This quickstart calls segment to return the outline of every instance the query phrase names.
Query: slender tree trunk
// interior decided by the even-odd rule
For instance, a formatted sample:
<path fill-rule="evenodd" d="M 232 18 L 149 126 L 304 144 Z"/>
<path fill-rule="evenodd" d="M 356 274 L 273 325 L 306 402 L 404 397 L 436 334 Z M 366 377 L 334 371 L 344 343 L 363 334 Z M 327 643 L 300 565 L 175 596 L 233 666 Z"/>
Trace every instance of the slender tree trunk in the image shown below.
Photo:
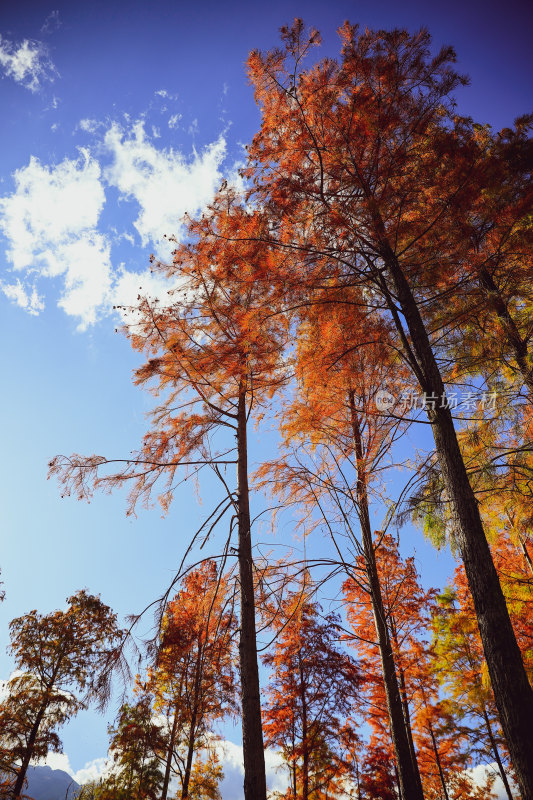
<path fill-rule="evenodd" d="M 418 768 L 411 724 L 409 706 L 407 698 L 407 695 L 404 672 L 401 666 L 398 670 L 400 693 L 401 696 L 405 722 L 411 757 L 418 770 Z"/>
<path fill-rule="evenodd" d="M 489 306 L 497 316 L 510 349 L 513 354 L 516 364 L 529 393 L 530 401 L 533 401 L 533 368 L 528 363 L 528 341 L 522 337 L 505 301 L 490 272 L 485 268 L 480 268 L 479 273 L 479 282 L 487 298 Z"/>
<path fill-rule="evenodd" d="M 357 800 L 361 800 L 361 796 L 360 775 L 359 764 L 360 763 L 356 762 L 356 780 L 357 796 Z M 399 800 L 402 800 L 401 796 Z"/>
<path fill-rule="evenodd" d="M 431 724 L 429 722 L 428 728 L 430 735 L 434 752 L 435 757 L 440 779 L 444 794 L 444 800 L 449 800 L 449 797 L 442 768 L 441 762 L 436 741 Z"/>
<path fill-rule="evenodd" d="M 423 800 L 423 791 L 416 758 L 413 759 L 407 733 L 392 647 L 384 607 L 371 530 L 366 477 L 359 421 L 355 406 L 354 392 L 350 389 L 349 400 L 357 470 L 357 486 L 356 490 L 366 571 L 370 589 L 370 595 L 378 644 L 380 653 L 388 712 L 401 792 L 402 800 Z"/>
<path fill-rule="evenodd" d="M 239 650 L 242 699 L 242 720 L 244 767 L 244 792 L 245 800 L 266 800 L 266 781 L 257 654 L 255 611 L 255 599 L 253 573 L 247 456 L 247 414 L 245 385 L 243 380 L 239 394 L 237 415 L 238 485 L 238 526 L 239 546 L 238 550 L 240 589 L 240 606 L 241 612 Z"/>
<path fill-rule="evenodd" d="M 64 654 L 60 653 L 57 660 L 48 683 L 45 689 L 43 704 L 40 708 L 30 732 L 27 745 L 13 791 L 13 799 L 18 800 L 21 794 L 29 765 L 32 758 L 37 735 L 50 701 L 50 694 L 54 686 L 63 662 Z"/>
<path fill-rule="evenodd" d="M 171 732 L 166 762 L 165 767 L 165 771 L 161 797 L 161 800 L 167 800 L 168 788 L 169 786 L 171 770 L 178 724 L 178 707 L 176 706 Z M 181 698 L 183 684 L 184 672 L 182 671 L 180 678 L 180 682 L 177 696 Z"/>
<path fill-rule="evenodd" d="M 189 786 L 194 750 L 199 704 L 199 700 L 202 666 L 202 637 L 200 632 L 198 637 L 197 648 L 197 655 L 195 667 L 195 674 L 193 694 L 192 712 L 189 729 L 187 756 L 182 786 L 181 800 L 187 800 L 189 792 Z"/>
<path fill-rule="evenodd" d="M 526 541 L 520 536 L 519 537 L 520 544 L 525 559 L 531 573 L 533 576 L 533 563 L 527 547 Z"/>
<path fill-rule="evenodd" d="M 305 681 L 301 656 L 301 650 L 298 653 L 298 661 L 300 684 L 300 698 L 302 706 L 302 800 L 308 800 L 309 796 L 309 747 L 308 736 L 307 713 L 307 706 L 305 688 Z"/>
<path fill-rule="evenodd" d="M 168 789 L 169 785 L 172 761 L 178 721 L 178 712 L 176 708 L 174 716 L 166 761 L 165 766 L 165 770 L 161 796 L 161 800 L 167 800 Z"/>
<path fill-rule="evenodd" d="M 398 800 L 404 800 L 402 792 L 402 787 L 400 781 L 398 768 L 396 762 L 394 762 L 394 771 L 395 775 L 398 794 Z"/>
<path fill-rule="evenodd" d="M 474 604 L 482 643 L 501 723 L 522 796 L 526 800 L 533 800 L 533 691 L 528 681 L 504 597 L 486 538 L 476 499 L 470 484 L 456 434 L 450 409 L 441 407 L 441 399 L 444 395 L 444 386 L 427 331 L 410 288 L 398 261 L 386 239 L 383 223 L 378 219 L 378 228 L 382 230 L 381 254 L 391 279 L 395 300 L 388 294 L 389 306 L 413 369 L 427 398 L 436 398 L 435 407 L 427 406 L 427 415 L 431 424 L 443 479 L 456 525 L 457 539 Z M 410 342 L 406 337 L 396 309 L 399 304 L 408 329 Z"/>
<path fill-rule="evenodd" d="M 48 705 L 48 696 L 47 696 L 37 715 L 30 731 L 27 744 L 17 776 L 12 795 L 13 800 L 19 800 L 24 786 L 27 772 L 33 753 L 34 747 L 38 732 Z"/>
<path fill-rule="evenodd" d="M 498 768 L 508 799 L 509 800 L 513 800 L 513 797 L 509 783 L 501 758 L 497 744 L 494 735 L 488 714 L 485 706 L 483 709 L 483 714 L 493 754 L 497 764 Z"/>

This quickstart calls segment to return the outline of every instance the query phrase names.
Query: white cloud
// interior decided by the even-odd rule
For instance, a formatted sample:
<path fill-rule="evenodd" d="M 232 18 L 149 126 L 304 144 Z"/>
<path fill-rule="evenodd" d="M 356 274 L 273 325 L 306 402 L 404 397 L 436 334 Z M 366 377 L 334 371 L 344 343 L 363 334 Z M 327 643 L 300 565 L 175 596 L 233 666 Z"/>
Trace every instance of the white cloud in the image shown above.
<path fill-rule="evenodd" d="M 85 766 L 73 774 L 73 777 L 76 782 L 81 785 L 90 781 L 95 780 L 108 774 L 113 769 L 113 761 L 107 758 L 98 758 L 86 763 Z"/>
<path fill-rule="evenodd" d="M 141 209 L 134 223 L 144 246 L 151 244 L 158 248 L 161 244 L 165 234 L 179 235 L 181 230 L 180 218 L 187 212 L 194 214 L 203 208 L 211 200 L 223 177 L 220 169 L 226 153 L 226 143 L 223 135 L 199 153 L 194 150 L 192 159 L 187 159 L 180 153 L 172 149 L 157 149 L 147 137 L 144 128 L 144 124 L 141 120 L 134 123 L 128 132 L 116 123 L 111 126 L 104 137 L 104 142 L 114 161 L 105 173 L 106 180 L 118 189 L 125 198 L 136 201 Z"/>
<path fill-rule="evenodd" d="M 170 93 L 165 89 L 155 90 L 155 95 L 165 99 L 176 100 L 178 99 L 179 95 Z"/>
<path fill-rule="evenodd" d="M 242 800 L 244 796 L 243 787 L 244 771 L 242 746 L 224 739 L 216 745 L 217 753 L 220 759 L 224 773 L 224 777 L 220 787 L 223 800 Z M 265 748 L 265 763 L 268 790 L 281 792 L 287 789 L 288 777 L 281 754 L 270 748 Z"/>
<path fill-rule="evenodd" d="M 169 118 L 168 122 L 168 126 L 170 129 L 174 129 L 178 128 L 180 119 L 182 118 L 182 114 L 174 114 Z"/>
<path fill-rule="evenodd" d="M 69 756 L 64 753 L 58 753 L 50 752 L 45 758 L 38 761 L 36 765 L 43 766 L 48 766 L 52 769 L 62 770 L 68 774 L 80 785 L 104 776 L 112 770 L 113 766 L 112 760 L 103 757 L 94 759 L 86 763 L 81 769 L 74 771 L 70 763 Z"/>
<path fill-rule="evenodd" d="M 16 282 L 11 284 L 0 281 L 0 288 L 6 297 L 32 315 L 38 315 L 45 307 L 43 298 L 38 294 L 35 286 L 33 286 L 30 293 L 18 278 Z"/>
<path fill-rule="evenodd" d="M 88 151 L 82 151 L 81 157 L 76 160 L 66 159 L 56 166 L 43 166 L 37 158 L 31 157 L 28 166 L 17 170 L 14 175 L 16 189 L 12 195 L 0 199 L 0 228 L 12 245 L 7 255 L 16 270 L 33 266 L 36 258 L 47 260 L 50 274 L 58 274 L 62 271 L 59 265 L 52 263 L 53 256 L 47 252 L 47 245 L 65 242 L 85 231 L 95 228 L 105 201 L 104 189 L 100 179 L 101 172 L 99 164 L 89 156 Z"/>
<path fill-rule="evenodd" d="M 243 781 L 244 775 L 242 746 L 236 744 L 227 740 L 223 740 L 216 743 L 216 748 L 224 773 L 224 778 L 220 786 L 223 800 L 243 800 Z M 49 766 L 53 769 L 60 769 L 68 773 L 80 785 L 107 775 L 113 770 L 113 761 L 107 758 L 101 757 L 88 762 L 81 769 L 74 771 L 71 766 L 68 755 L 64 753 L 49 753 L 48 757 L 37 763 Z M 287 787 L 288 776 L 280 754 L 267 747 L 265 754 L 267 785 L 270 791 L 284 791 Z M 173 782 L 170 789 L 176 789 L 177 785 Z"/>
<path fill-rule="evenodd" d="M 183 232 L 181 220 L 185 213 L 197 214 L 209 203 L 223 178 L 222 165 L 227 150 L 223 135 L 201 151 L 195 151 L 188 157 L 173 149 L 159 148 L 146 133 L 142 119 L 124 126 L 113 123 L 101 137 L 97 132 L 103 124 L 89 118 L 80 120 L 78 128 L 98 138 L 90 148 L 79 148 L 79 158 L 66 158 L 57 165 L 47 165 L 35 157 L 13 174 L 15 190 L 0 198 L 0 234 L 6 239 L 5 254 L 11 274 L 0 278 L 0 292 L 31 314 L 37 314 L 45 308 L 40 283 L 43 279 L 59 279 L 61 289 L 58 304 L 67 314 L 78 318 L 81 331 L 112 310 L 112 305 L 134 305 L 138 294 L 159 298 L 165 302 L 170 284 L 146 270 L 143 274 L 126 271 L 123 265 L 113 265 L 112 248 L 126 241 L 133 245 L 135 228 L 144 246 L 149 246 L 164 259 L 171 255 L 164 234 L 180 236 Z M 101 219 L 106 202 L 105 185 L 118 190 L 118 199 L 132 204 L 135 219 L 129 228 L 122 222 L 120 231 L 112 226 L 103 229 Z"/>
<path fill-rule="evenodd" d="M 49 57 L 47 47 L 42 42 L 26 39 L 19 43 L 15 43 L 3 38 L 0 33 L 0 68 L 4 74 L 31 91 L 36 92 L 41 89 L 44 82 L 53 82 L 56 71 L 54 66 Z"/>
<path fill-rule="evenodd" d="M 102 123 L 96 120 L 88 118 L 84 118 L 79 122 L 77 127 L 83 131 L 91 134 L 95 134 Z"/>
<path fill-rule="evenodd" d="M 491 789 L 497 800 L 507 800 L 507 794 L 497 766 L 496 762 L 486 765 L 480 764 L 473 768 L 465 770 L 476 786 L 484 785 L 488 776 L 497 776 Z M 510 779 L 511 788 L 514 793 L 518 794 L 518 788 Z"/>
<path fill-rule="evenodd" d="M 42 298 L 36 293 L 35 282 L 37 277 L 64 277 L 63 288 L 59 304 L 67 313 L 80 317 L 80 328 L 85 327 L 96 320 L 98 309 L 106 304 L 110 293 L 112 278 L 109 241 L 96 227 L 105 202 L 100 165 L 83 150 L 78 160 L 66 159 L 56 166 L 48 167 L 32 156 L 29 165 L 15 172 L 15 192 L 0 199 L 0 230 L 8 241 L 7 257 L 14 271 L 23 272 L 31 290 L 20 279 L 15 283 L 2 283 L 1 288 L 8 297 L 31 313 L 36 313 L 44 308 Z"/>
<path fill-rule="evenodd" d="M 148 269 L 140 273 L 136 273 L 126 270 L 122 266 L 118 272 L 113 291 L 114 304 L 131 307 L 136 305 L 139 295 L 153 300 L 158 299 L 163 305 L 168 297 L 168 293 L 172 284 L 160 275 L 155 273 L 151 273 Z"/>

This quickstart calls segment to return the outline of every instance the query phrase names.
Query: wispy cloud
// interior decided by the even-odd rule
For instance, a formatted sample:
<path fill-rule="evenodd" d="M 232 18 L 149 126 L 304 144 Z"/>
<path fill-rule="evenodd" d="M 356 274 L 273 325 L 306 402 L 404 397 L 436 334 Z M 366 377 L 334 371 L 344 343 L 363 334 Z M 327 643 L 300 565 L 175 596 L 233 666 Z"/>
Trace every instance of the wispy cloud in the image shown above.
<path fill-rule="evenodd" d="M 6 239 L 5 257 L 11 269 L 0 282 L 0 289 L 6 297 L 31 314 L 39 314 L 44 308 L 43 279 L 60 279 L 61 287 L 58 305 L 68 314 L 79 319 L 79 329 L 84 329 L 112 310 L 113 305 L 134 305 L 139 294 L 165 298 L 170 285 L 146 271 L 142 273 L 128 271 L 113 259 L 113 248 L 126 241 L 134 244 L 134 237 L 163 257 L 168 257 L 170 251 L 163 235 L 183 235 L 181 219 L 186 212 L 196 214 L 210 202 L 223 177 L 222 169 L 226 154 L 226 142 L 223 135 L 202 150 L 186 155 L 174 149 L 162 147 L 146 133 L 143 120 L 104 126 L 94 120 L 85 119 L 77 127 L 95 138 L 90 147 L 79 149 L 77 158 L 66 158 L 58 164 L 48 166 L 35 157 L 13 174 L 15 190 L 0 199 L 0 232 Z M 131 205 L 133 221 L 120 230 L 103 225 L 103 211 L 114 213 L 106 200 L 106 189 L 123 204 Z"/>
<path fill-rule="evenodd" d="M 69 314 L 79 317 L 83 328 L 96 321 L 98 309 L 105 305 L 110 295 L 112 276 L 109 239 L 96 228 L 105 202 L 105 196 L 99 163 L 83 150 L 78 159 L 65 159 L 56 166 L 43 165 L 38 159 L 32 157 L 28 165 L 14 173 L 15 190 L 12 194 L 0 199 L 0 229 L 9 243 L 6 256 L 14 272 L 23 273 L 24 281 L 19 278 L 14 282 L 4 280 L 0 285 L 4 294 L 31 313 L 38 313 L 45 305 L 36 288 L 37 279 L 63 277 L 63 285 L 59 305 Z"/>
<path fill-rule="evenodd" d="M 41 28 L 41 32 L 45 35 L 52 33 L 61 27 L 62 23 L 60 19 L 59 12 L 58 10 L 53 10 L 46 18 L 44 23 Z"/>
<path fill-rule="evenodd" d="M 48 49 L 44 43 L 36 40 L 25 39 L 21 42 L 16 43 L 4 38 L 0 35 L 0 71 L 6 76 L 33 92 L 38 92 L 42 87 L 44 83 L 53 82 L 57 72 L 49 56 Z"/>
<path fill-rule="evenodd" d="M 104 138 L 104 145 L 112 157 L 112 164 L 105 171 L 105 177 L 109 184 L 116 187 L 125 199 L 136 201 L 139 207 L 139 214 L 134 222 L 144 247 L 152 243 L 158 250 L 165 235 L 181 235 L 181 218 L 186 212 L 195 213 L 202 209 L 211 200 L 223 177 L 221 169 L 226 152 L 226 143 L 223 135 L 201 152 L 194 151 L 191 158 L 187 158 L 181 153 L 172 149 L 158 149 L 146 135 L 143 121 L 136 121 L 128 131 L 118 124 L 111 125 Z"/>

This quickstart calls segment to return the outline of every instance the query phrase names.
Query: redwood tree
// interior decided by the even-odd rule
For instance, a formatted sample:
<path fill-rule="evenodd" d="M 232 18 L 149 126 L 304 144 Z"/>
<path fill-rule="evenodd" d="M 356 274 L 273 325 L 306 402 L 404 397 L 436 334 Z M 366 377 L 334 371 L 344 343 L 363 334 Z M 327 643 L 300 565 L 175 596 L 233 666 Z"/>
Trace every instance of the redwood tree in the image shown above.
<path fill-rule="evenodd" d="M 319 604 L 307 597 L 305 585 L 289 593 L 282 599 L 276 618 L 277 637 L 270 651 L 263 658 L 264 663 L 272 669 L 264 712 L 264 725 L 267 744 L 280 747 L 290 773 L 290 789 L 287 795 L 291 800 L 313 800 L 342 796 L 344 782 L 350 773 L 350 763 L 344 748 L 347 739 L 353 738 L 353 715 L 361 679 L 357 665 L 341 648 L 339 618 L 333 613 L 322 618 Z"/>
<path fill-rule="evenodd" d="M 205 539 L 228 510 L 235 517 L 238 537 L 236 551 L 239 569 L 240 617 L 239 648 L 246 800 L 265 800 L 266 790 L 256 638 L 254 578 L 248 472 L 247 424 L 251 413 L 260 414 L 278 387 L 284 383 L 284 365 L 280 358 L 285 336 L 285 320 L 272 317 L 267 277 L 277 258 L 259 241 L 267 224 L 263 214 L 241 207 L 230 191 L 221 193 L 205 216 L 189 225 L 190 243 L 176 247 L 172 265 L 154 263 L 154 267 L 170 277 L 178 288 L 170 291 L 168 305 L 144 299 L 134 311 L 134 321 L 129 331 L 132 345 L 149 359 L 136 373 L 136 384 L 152 385 L 163 400 L 153 413 L 153 426 L 144 439 L 140 451 L 128 459 L 116 460 L 101 457 L 57 456 L 51 463 L 51 473 L 58 476 L 68 494 L 73 488 L 79 497 L 87 497 L 94 487 L 109 488 L 131 482 L 131 509 L 139 498 L 147 499 L 159 478 L 167 481 L 159 496 L 165 510 L 172 500 L 177 469 L 198 470 L 206 465 L 216 473 L 226 494 L 202 528 Z M 224 469 L 229 464 L 236 465 L 236 490 L 230 487 Z M 119 461 L 123 468 L 118 472 L 102 472 Z M 223 562 L 229 557 L 229 537 L 223 553 Z"/>
<path fill-rule="evenodd" d="M 160 750 L 164 777 L 159 800 L 166 800 L 171 777 L 177 775 L 181 784 L 180 795 L 182 800 L 191 796 L 191 776 L 199 777 L 206 770 L 202 767 L 201 752 L 209 750 L 210 740 L 214 736 L 213 726 L 216 721 L 235 711 L 236 685 L 233 664 L 233 640 L 236 630 L 236 622 L 229 599 L 227 581 L 219 577 L 215 563 L 211 561 L 190 572 L 183 579 L 179 592 L 168 604 L 163 623 L 161 640 L 154 665 L 150 671 L 147 686 L 154 694 L 153 713 L 165 718 L 165 736 Z"/>
<path fill-rule="evenodd" d="M 294 361 L 298 387 L 295 399 L 286 407 L 282 429 L 287 454 L 277 463 L 267 465 L 260 471 L 274 480 L 274 486 L 289 503 L 299 502 L 306 509 L 308 530 L 313 517 L 324 523 L 333 541 L 345 573 L 364 585 L 373 617 L 373 625 L 380 655 L 386 702 L 400 787 L 404 798 L 422 798 L 422 787 L 405 719 L 390 632 L 387 625 L 371 527 L 371 499 L 379 499 L 387 468 L 391 466 L 395 438 L 406 430 L 401 418 L 388 418 L 379 407 L 379 396 L 385 391 L 398 394 L 406 373 L 390 346 L 390 336 L 386 326 L 373 320 L 357 306 L 358 295 L 347 287 L 340 291 L 324 290 L 321 302 L 299 311 L 298 346 Z"/>
<path fill-rule="evenodd" d="M 306 31 L 300 19 L 291 28 L 281 29 L 285 48 L 263 55 L 254 51 L 248 62 L 262 116 L 261 129 L 251 146 L 249 175 L 255 177 L 257 198 L 267 205 L 275 220 L 269 238 L 273 246 L 299 253 L 301 264 L 299 275 L 279 274 L 285 290 L 313 302 L 315 286 L 350 281 L 361 288 L 361 301 L 391 321 L 395 331 L 395 343 L 418 385 L 433 434 L 444 486 L 473 600 L 488 667 L 503 728 L 523 796 L 533 796 L 533 728 L 533 692 L 527 678 L 455 430 L 444 386 L 453 384 L 454 362 L 446 359 L 446 328 L 433 325 L 439 307 L 461 290 L 463 276 L 454 256 L 459 244 L 455 210 L 471 207 L 481 188 L 474 167 L 479 156 L 474 125 L 454 114 L 453 90 L 466 81 L 452 69 L 456 54 L 448 47 L 431 57 L 428 32 L 413 34 L 397 30 L 360 33 L 348 23 L 341 29 L 342 51 L 340 61 L 325 60 L 304 71 L 301 62 L 319 38 L 317 31 Z"/>

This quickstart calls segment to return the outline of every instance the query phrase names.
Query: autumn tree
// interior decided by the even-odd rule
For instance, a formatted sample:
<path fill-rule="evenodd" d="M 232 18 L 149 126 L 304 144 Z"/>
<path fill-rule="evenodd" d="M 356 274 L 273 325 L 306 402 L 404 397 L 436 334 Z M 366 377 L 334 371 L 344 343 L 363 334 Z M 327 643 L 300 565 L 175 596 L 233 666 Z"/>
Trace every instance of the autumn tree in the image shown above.
<path fill-rule="evenodd" d="M 422 589 L 413 559 L 401 559 L 398 543 L 392 535 L 378 531 L 372 539 L 382 600 L 383 618 L 391 648 L 391 658 L 395 667 L 403 726 L 408 748 L 408 757 L 420 773 L 413 733 L 413 710 L 420 683 L 427 689 L 427 655 L 425 643 L 431 618 L 434 591 Z M 391 753 L 394 733 L 387 710 L 387 696 L 382 665 L 383 658 L 376 629 L 372 598 L 367 586 L 357 576 L 356 572 L 343 585 L 348 620 L 351 632 L 347 637 L 362 660 L 366 680 L 364 688 L 368 712 L 367 720 L 372 731 L 371 746 Z M 397 762 L 397 778 L 401 788 L 401 763 Z M 360 567 L 363 559 L 359 557 Z"/>
<path fill-rule="evenodd" d="M 208 747 L 198 755 L 194 762 L 192 769 L 189 790 L 189 795 L 190 800 L 222 800 L 222 796 L 220 792 L 219 785 L 224 776 L 222 765 L 216 751 L 213 747 Z M 179 789 L 175 799 L 177 800 L 180 796 Z"/>
<path fill-rule="evenodd" d="M 396 765 L 401 788 L 406 798 L 423 796 L 416 760 L 412 756 L 404 715 L 390 632 L 387 626 L 371 526 L 371 502 L 384 503 L 394 509 L 393 499 L 383 494 L 384 476 L 393 464 L 394 443 L 407 428 L 399 412 L 395 419 L 383 414 L 378 398 L 400 393 L 405 371 L 394 357 L 387 326 L 374 321 L 357 305 L 358 295 L 346 287 L 342 292 L 325 290 L 315 304 L 299 311 L 298 344 L 294 360 L 298 390 L 293 401 L 286 407 L 282 427 L 285 455 L 275 463 L 265 465 L 259 472 L 269 477 L 276 492 L 289 503 L 302 506 L 307 533 L 318 523 L 328 531 L 345 575 L 354 576 L 365 588 L 372 612 L 379 650 Z"/>
<path fill-rule="evenodd" d="M 401 694 L 403 711 L 412 757 L 418 764 L 425 798 L 487 797 L 491 785 L 476 789 L 465 771 L 471 762 L 471 731 L 462 724 L 462 715 L 456 713 L 456 707 L 440 694 L 432 646 L 430 641 L 432 614 L 435 608 L 435 590 L 425 590 L 421 585 L 414 558 L 401 558 L 397 543 L 391 535 L 377 534 L 375 538 L 377 563 L 387 624 L 390 634 Z M 358 581 L 349 578 L 344 585 L 348 619 L 352 633 L 349 637 L 359 656 L 366 679 L 362 694 L 368 710 L 367 720 L 371 730 L 370 753 L 376 748 L 383 753 L 391 752 L 383 679 L 380 674 L 379 651 L 375 637 L 371 602 L 365 589 Z"/>
<path fill-rule="evenodd" d="M 531 337 L 531 310 L 533 278 L 531 212 L 533 208 L 533 195 L 531 191 L 531 173 L 533 161 L 532 118 L 530 114 L 517 119 L 514 126 L 495 133 L 488 125 L 475 125 L 471 144 L 477 157 L 470 162 L 473 174 L 467 203 L 461 197 L 449 207 L 454 219 L 457 246 L 454 255 L 461 273 L 461 291 L 455 294 L 452 303 L 441 306 L 438 313 L 441 318 L 453 316 L 462 320 L 453 341 L 459 368 L 482 375 L 491 384 L 496 375 L 515 396 L 522 394 L 531 405 L 533 401 L 533 357 Z"/>
<path fill-rule="evenodd" d="M 164 736 L 161 726 L 153 716 L 153 697 L 138 680 L 134 701 L 125 703 L 121 707 L 115 724 L 108 729 L 111 737 L 110 746 L 110 754 L 115 765 L 104 783 L 105 790 L 118 800 L 134 797 L 144 800 L 159 800 L 163 778 L 163 774 L 158 754 L 164 745 Z"/>
<path fill-rule="evenodd" d="M 106 799 L 106 782 L 104 778 L 99 778 L 82 785 L 80 789 L 76 794 L 74 800 L 112 800 L 112 798 L 108 795 Z"/>
<path fill-rule="evenodd" d="M 361 303 L 389 320 L 395 332 L 395 344 L 419 388 L 434 437 L 438 460 L 475 609 L 488 667 L 503 728 L 523 795 L 533 796 L 533 733 L 529 721 L 533 716 L 533 691 L 529 685 L 458 441 L 451 410 L 444 398 L 454 381 L 454 357 L 447 358 L 446 333 L 459 323 L 451 317 L 443 326 L 434 324 L 438 309 L 461 291 L 463 274 L 454 256 L 461 243 L 456 218 L 474 207 L 480 190 L 475 164 L 479 156 L 475 125 L 455 114 L 452 92 L 466 81 L 452 68 L 456 56 L 450 47 L 430 56 L 430 36 L 425 30 L 413 35 L 401 30 L 360 32 L 348 23 L 341 30 L 341 60 L 326 59 L 305 70 L 302 64 L 307 53 L 321 39 L 316 31 L 306 31 L 300 19 L 292 27 L 282 29 L 284 49 L 250 55 L 249 70 L 262 116 L 261 129 L 251 145 L 248 175 L 255 180 L 255 199 L 267 205 L 273 217 L 270 239 L 272 246 L 299 253 L 301 267 L 297 274 L 280 273 L 275 279 L 292 302 L 313 302 L 315 287 L 350 280 L 361 289 Z"/>
<path fill-rule="evenodd" d="M 277 611 L 275 626 L 279 632 L 270 650 L 263 658 L 264 663 L 273 670 L 267 688 L 267 698 L 264 709 L 264 726 L 267 744 L 280 747 L 290 772 L 290 790 L 288 796 L 292 800 L 318 800 L 342 796 L 344 783 L 350 771 L 349 762 L 345 748 L 347 739 L 352 739 L 354 735 L 350 723 L 359 689 L 360 676 L 357 664 L 340 647 L 340 620 L 334 613 L 322 617 L 320 606 L 307 595 L 308 590 L 305 585 L 286 594 Z"/>
<path fill-rule="evenodd" d="M 178 776 L 181 800 L 196 797 L 200 791 L 198 782 L 212 787 L 209 791 L 214 792 L 216 774 L 220 773 L 212 746 L 215 722 L 236 709 L 236 684 L 233 663 L 236 622 L 226 579 L 219 577 L 214 561 L 209 561 L 185 575 L 179 592 L 168 604 L 163 622 L 161 639 L 154 666 L 150 671 L 147 685 L 154 694 L 153 713 L 164 720 L 164 740 L 160 755 L 164 772 L 160 800 L 166 800 L 171 776 Z"/>
<path fill-rule="evenodd" d="M 50 750 L 61 750 L 57 729 L 87 705 L 91 699 L 102 697 L 106 687 L 100 678 L 114 656 L 122 634 L 117 625 L 116 615 L 97 597 L 82 590 L 67 599 L 68 609 L 43 616 L 35 610 L 10 622 L 11 643 L 10 651 L 15 661 L 16 674 L 8 681 L 6 697 L 0 705 L 0 748 L 13 776 L 11 796 L 15 800 L 21 797 L 28 767 L 32 760 L 45 757 Z"/>
<path fill-rule="evenodd" d="M 484 658 L 474 615 L 461 610 L 457 603 L 457 597 L 451 586 L 439 596 L 434 616 L 434 669 L 439 679 L 455 705 L 456 711 L 471 731 L 470 738 L 476 753 L 490 762 L 495 762 L 509 800 L 513 798 L 507 775 L 507 756 L 491 689 L 483 673 Z"/>
<path fill-rule="evenodd" d="M 139 452 L 120 462 L 120 471 L 104 473 L 118 461 L 101 457 L 56 457 L 51 464 L 51 473 L 58 476 L 68 494 L 73 488 L 79 497 L 87 497 L 94 487 L 107 488 L 132 483 L 131 507 L 140 499 L 147 500 L 158 480 L 166 481 L 159 498 L 166 509 L 172 498 L 177 470 L 212 469 L 222 484 L 225 495 L 195 538 L 207 538 L 226 513 L 233 515 L 222 559 L 224 563 L 230 554 L 230 538 L 235 524 L 238 540 L 236 550 L 239 569 L 240 614 L 239 649 L 246 798 L 256 800 L 266 797 L 266 790 L 257 657 L 253 563 L 248 470 L 247 424 L 252 413 L 260 414 L 284 379 L 284 365 L 280 357 L 285 338 L 285 320 L 271 316 L 268 280 L 258 281 L 258 270 L 267 276 L 277 258 L 258 240 L 267 223 L 261 213 L 240 207 L 230 192 L 219 194 L 209 212 L 198 222 L 190 221 L 188 243 L 177 247 L 172 265 L 154 264 L 154 268 L 166 274 L 178 288 L 170 292 L 168 304 L 143 300 L 134 311 L 134 321 L 129 332 L 133 347 L 148 356 L 147 363 L 136 371 L 136 384 L 149 385 L 163 398 L 153 414 L 153 428 L 146 434 Z M 231 464 L 236 468 L 236 488 L 232 488 L 224 467 Z"/>

